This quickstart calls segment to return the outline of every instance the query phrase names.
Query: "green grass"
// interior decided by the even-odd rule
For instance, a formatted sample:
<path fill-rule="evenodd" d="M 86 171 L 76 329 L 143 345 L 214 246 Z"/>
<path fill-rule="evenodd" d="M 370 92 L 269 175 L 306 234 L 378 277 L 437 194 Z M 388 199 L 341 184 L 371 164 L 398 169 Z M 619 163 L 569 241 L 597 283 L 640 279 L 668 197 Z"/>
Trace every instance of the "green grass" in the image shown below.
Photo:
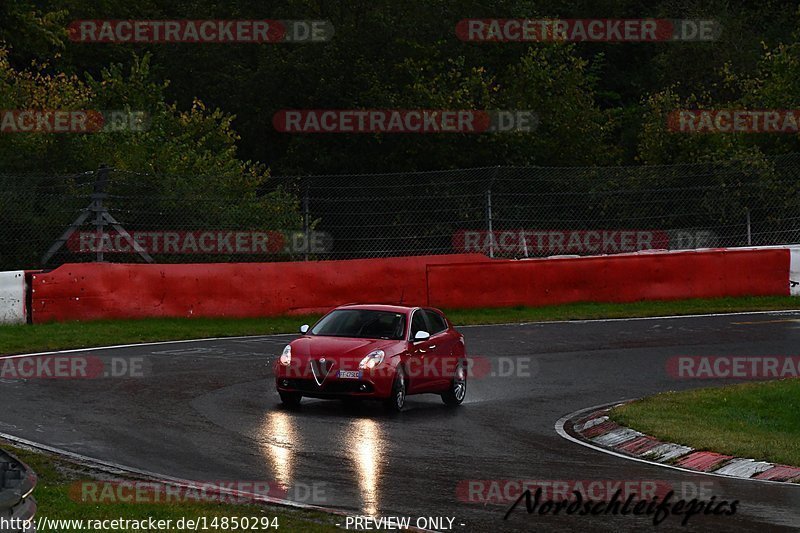
<path fill-rule="evenodd" d="M 155 341 L 170 340 L 296 332 L 300 324 L 314 322 L 319 316 L 297 316 L 293 317 L 281 317 L 234 319 L 198 318 L 167 318 L 132 320 L 53 323 L 30 325 L 0 325 L 0 354 L 11 354 L 16 353 Z"/>
<path fill-rule="evenodd" d="M 660 439 L 693 447 L 699 450 L 708 450 L 745 458 L 751 458 L 800 467 L 800 378 L 768 382 L 750 383 L 717 388 L 709 388 L 680 392 L 667 392 L 643 399 L 612 410 L 610 417 L 617 422 Z"/>
<path fill-rule="evenodd" d="M 181 318 L 54 323 L 36 325 L 0 326 L 0 354 L 7 354 L 166 340 L 297 332 L 299 325 L 314 322 L 319 316 L 305 315 L 301 316 L 239 319 Z M 622 304 L 596 303 L 580 303 L 554 306 L 461 310 L 445 310 L 449 318 L 457 325 L 605 318 L 632 317 L 747 311 L 791 309 L 800 308 L 800 300 L 790 297 L 742 297 L 744 298 L 701 299 L 672 301 L 650 301 Z"/>
<path fill-rule="evenodd" d="M 522 307 L 464 310 L 445 310 L 448 316 L 456 325 L 471 324 L 483 324 L 519 322 L 638 317 L 715 313 L 721 313 L 791 309 L 800 309 L 800 299 L 793 297 L 749 297 L 706 299 L 694 299 L 670 301 L 645 301 L 621 304 L 615 303 L 579 303 L 563 305 L 538 307 Z"/>
<path fill-rule="evenodd" d="M 77 501 L 70 494 L 70 486 L 81 481 L 93 481 L 98 475 L 86 468 L 49 455 L 23 449 L 0 442 L 0 448 L 13 453 L 35 471 L 39 478 L 34 494 L 38 504 L 37 517 L 44 516 L 51 519 L 111 520 L 121 518 L 131 520 L 145 520 L 149 517 L 173 521 L 172 531 L 176 530 L 174 524 L 183 517 L 193 519 L 205 516 L 209 521 L 214 517 L 278 517 L 279 529 L 268 529 L 272 531 L 298 531 L 316 533 L 340 531 L 335 525 L 342 518 L 324 513 L 300 510 L 277 506 L 237 505 L 214 503 L 184 503 L 176 504 L 134 503 L 93 504 Z M 227 531 L 245 531 L 242 529 L 230 529 Z M 103 475 L 102 479 L 108 479 L 108 475 Z M 124 529 L 115 531 L 130 531 Z"/>

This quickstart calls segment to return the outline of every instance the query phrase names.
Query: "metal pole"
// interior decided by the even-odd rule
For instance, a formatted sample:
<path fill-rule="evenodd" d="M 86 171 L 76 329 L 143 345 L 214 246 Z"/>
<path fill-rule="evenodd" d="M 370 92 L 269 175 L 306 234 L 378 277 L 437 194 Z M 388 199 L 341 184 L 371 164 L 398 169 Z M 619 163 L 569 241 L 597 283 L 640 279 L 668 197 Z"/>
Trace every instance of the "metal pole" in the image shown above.
<path fill-rule="evenodd" d="M 307 183 L 304 190 L 303 205 L 303 218 L 304 240 L 304 250 L 305 248 L 304 260 L 307 261 L 309 260 L 309 256 L 308 252 L 310 247 L 309 213 L 309 188 Z"/>
<path fill-rule="evenodd" d="M 104 262 L 104 253 L 102 248 L 104 228 L 106 224 L 104 216 L 103 200 L 106 196 L 105 192 L 108 176 L 109 168 L 102 164 L 98 171 L 97 177 L 94 188 L 92 208 L 95 213 L 95 226 L 99 242 L 96 254 L 96 262 Z"/>
<path fill-rule="evenodd" d="M 487 225 L 489 244 L 489 257 L 492 258 L 494 257 L 494 240 L 492 220 L 492 209 L 491 188 L 488 188 L 486 195 L 486 211 Z"/>
<path fill-rule="evenodd" d="M 96 253 L 96 262 L 104 262 L 103 241 L 103 229 L 105 223 L 102 214 L 102 200 L 97 199 L 93 201 L 93 209 L 95 212 L 95 223 L 96 233 L 98 237 L 98 247 Z"/>
<path fill-rule="evenodd" d="M 494 251 L 495 241 L 493 231 L 492 195 L 492 187 L 495 180 L 496 180 L 500 170 L 500 166 L 498 164 L 495 168 L 487 188 L 486 195 L 486 215 L 489 244 L 489 257 L 494 259 Z"/>
<path fill-rule="evenodd" d="M 747 242 L 748 246 L 752 246 L 751 231 L 751 221 L 750 212 L 749 208 L 746 208 L 747 236 Z"/>

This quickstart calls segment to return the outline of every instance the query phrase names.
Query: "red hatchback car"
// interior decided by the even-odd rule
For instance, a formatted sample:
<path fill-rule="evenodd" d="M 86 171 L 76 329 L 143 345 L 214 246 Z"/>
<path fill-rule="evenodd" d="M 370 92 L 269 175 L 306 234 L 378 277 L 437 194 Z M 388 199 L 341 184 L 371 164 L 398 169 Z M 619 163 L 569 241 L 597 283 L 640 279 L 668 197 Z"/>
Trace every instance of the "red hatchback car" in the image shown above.
<path fill-rule="evenodd" d="M 461 404 L 466 395 L 467 365 L 463 335 L 454 329 L 442 312 L 436 309 L 391 305 L 371 305 L 360 304 L 341 306 L 329 312 L 312 327 L 305 325 L 299 329 L 303 335 L 286 346 L 274 368 L 277 389 L 283 404 L 297 406 L 303 397 L 382 400 L 389 411 L 402 411 L 407 395 L 429 393 L 440 394 L 445 404 L 453 406 Z"/>

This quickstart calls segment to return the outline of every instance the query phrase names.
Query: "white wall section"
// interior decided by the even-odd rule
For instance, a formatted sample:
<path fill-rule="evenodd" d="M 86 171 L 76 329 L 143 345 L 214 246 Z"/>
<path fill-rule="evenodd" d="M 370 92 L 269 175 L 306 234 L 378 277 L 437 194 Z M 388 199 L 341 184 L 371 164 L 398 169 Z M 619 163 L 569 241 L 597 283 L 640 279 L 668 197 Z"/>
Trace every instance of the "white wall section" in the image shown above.
<path fill-rule="evenodd" d="M 9 272 L 0 272 L 0 324 L 23 324 L 26 322 L 25 315 L 25 276 L 24 271 L 13 271 Z"/>
<path fill-rule="evenodd" d="M 795 296 L 800 296 L 800 247 L 794 246 L 790 246 L 790 273 L 789 277 L 790 289 L 790 295 Z"/>

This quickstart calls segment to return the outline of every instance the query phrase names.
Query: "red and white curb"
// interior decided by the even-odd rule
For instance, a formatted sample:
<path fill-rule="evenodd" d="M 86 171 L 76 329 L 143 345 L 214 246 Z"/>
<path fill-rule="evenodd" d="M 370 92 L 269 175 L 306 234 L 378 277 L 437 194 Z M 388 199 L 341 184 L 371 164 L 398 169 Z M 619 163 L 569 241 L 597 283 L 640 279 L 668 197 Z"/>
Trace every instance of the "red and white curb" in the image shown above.
<path fill-rule="evenodd" d="M 583 410 L 565 416 L 556 423 L 556 431 L 563 437 L 583 445 L 621 457 L 676 469 L 712 475 L 771 482 L 792 483 L 800 483 L 800 468 L 743 458 L 706 451 L 699 451 L 687 446 L 662 441 L 632 429 L 618 425 L 609 418 L 607 413 L 621 402 Z"/>

